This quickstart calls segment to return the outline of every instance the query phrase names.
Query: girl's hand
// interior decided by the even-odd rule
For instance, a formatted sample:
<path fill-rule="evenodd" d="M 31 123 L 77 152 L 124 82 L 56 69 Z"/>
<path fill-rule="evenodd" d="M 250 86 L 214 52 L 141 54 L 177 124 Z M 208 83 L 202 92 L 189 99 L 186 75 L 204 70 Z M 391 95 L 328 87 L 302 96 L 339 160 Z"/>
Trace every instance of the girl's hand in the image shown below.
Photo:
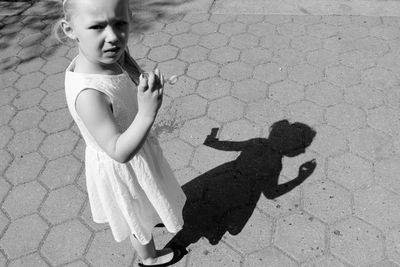
<path fill-rule="evenodd" d="M 139 110 L 137 114 L 145 117 L 149 117 L 153 119 L 155 118 L 160 107 L 162 102 L 164 82 L 164 77 L 157 68 L 154 72 L 150 72 L 145 74 L 141 74 L 139 78 L 138 93 L 138 106 Z"/>

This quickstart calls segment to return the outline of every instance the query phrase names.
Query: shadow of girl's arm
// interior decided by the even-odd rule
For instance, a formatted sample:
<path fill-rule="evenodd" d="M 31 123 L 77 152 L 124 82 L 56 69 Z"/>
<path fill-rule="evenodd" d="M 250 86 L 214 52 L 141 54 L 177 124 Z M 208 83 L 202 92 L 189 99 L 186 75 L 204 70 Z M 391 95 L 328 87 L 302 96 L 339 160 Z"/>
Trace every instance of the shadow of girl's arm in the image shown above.
<path fill-rule="evenodd" d="M 299 172 L 298 177 L 295 178 L 287 182 L 286 183 L 266 186 L 263 191 L 263 193 L 267 199 L 274 199 L 285 194 L 289 192 L 301 184 L 312 174 L 316 167 L 316 163 L 315 159 L 309 161 L 302 164 L 299 168 Z"/>
<path fill-rule="evenodd" d="M 240 142 L 234 141 L 221 141 L 216 137 L 218 132 L 219 128 L 212 128 L 211 132 L 206 138 L 203 144 L 207 146 L 218 150 L 227 151 L 242 151 L 247 148 L 248 142 L 249 141 L 238 141 Z"/>

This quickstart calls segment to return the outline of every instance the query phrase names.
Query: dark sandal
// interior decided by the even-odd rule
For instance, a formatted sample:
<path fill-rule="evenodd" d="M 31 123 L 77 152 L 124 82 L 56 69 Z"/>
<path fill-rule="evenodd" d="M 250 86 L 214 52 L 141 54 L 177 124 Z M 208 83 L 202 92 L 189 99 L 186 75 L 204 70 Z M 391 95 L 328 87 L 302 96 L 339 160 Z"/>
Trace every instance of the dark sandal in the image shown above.
<path fill-rule="evenodd" d="M 173 252 L 173 258 L 168 262 L 161 264 L 150 265 L 146 265 L 142 263 L 138 263 L 139 266 L 142 267 L 166 267 L 176 263 L 177 262 L 182 258 L 183 254 L 181 250 L 177 248 L 172 248 Z"/>

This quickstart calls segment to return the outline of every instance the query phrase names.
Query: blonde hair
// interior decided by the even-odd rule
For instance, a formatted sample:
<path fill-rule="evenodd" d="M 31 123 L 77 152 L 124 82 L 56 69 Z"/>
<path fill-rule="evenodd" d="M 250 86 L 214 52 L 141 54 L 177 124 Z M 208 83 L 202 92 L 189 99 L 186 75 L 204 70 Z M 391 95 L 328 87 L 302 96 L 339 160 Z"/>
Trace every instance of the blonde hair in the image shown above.
<path fill-rule="evenodd" d="M 62 25 L 63 21 L 67 21 L 68 22 L 71 20 L 73 7 L 73 0 L 63 0 L 62 6 L 63 14 L 61 18 L 57 21 L 53 27 L 53 35 L 57 41 L 58 40 L 61 43 L 65 43 L 65 41 L 69 39 L 68 38 L 65 34 L 63 30 Z"/>

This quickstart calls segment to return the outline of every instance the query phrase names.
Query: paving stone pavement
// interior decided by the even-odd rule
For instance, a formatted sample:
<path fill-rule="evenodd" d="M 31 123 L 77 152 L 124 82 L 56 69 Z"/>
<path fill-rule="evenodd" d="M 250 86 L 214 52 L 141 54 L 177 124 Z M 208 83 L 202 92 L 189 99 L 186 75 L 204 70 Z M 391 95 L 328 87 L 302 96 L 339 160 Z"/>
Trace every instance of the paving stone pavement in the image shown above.
<path fill-rule="evenodd" d="M 159 137 L 167 157 L 191 201 L 184 218 L 192 228 L 179 241 L 187 240 L 189 254 L 175 266 L 400 266 L 400 19 L 396 17 L 250 15 L 197 13 L 175 16 L 155 12 L 141 19 L 129 44 L 130 51 L 144 69 L 158 67 L 168 76 L 175 74 L 180 75 L 178 83 L 166 88 L 163 106 L 154 128 Z M 17 15 L 0 17 L 0 87 L 0 266 L 94 266 L 136 266 L 137 258 L 128 241 L 115 243 L 107 225 L 92 223 L 86 192 L 83 164 L 84 143 L 68 112 L 63 92 L 63 72 L 68 63 L 77 53 L 73 44 L 58 45 L 50 36 L 51 26 L 57 16 L 42 3 Z M 260 143 L 268 139 L 270 125 L 284 119 L 309 125 L 315 130 L 316 136 L 305 152 L 294 157 L 275 158 L 258 147 L 249 150 L 256 137 Z M 288 192 L 275 196 L 249 182 L 258 173 L 246 164 L 243 176 L 230 175 L 229 167 L 259 160 L 261 165 L 278 167 L 279 183 L 285 183 L 298 176 L 300 165 L 316 158 L 316 168 L 305 181 Z M 156 242 L 163 246 L 174 237 L 159 228 L 155 234 Z M 206 142 L 214 133 L 222 145 Z"/>

